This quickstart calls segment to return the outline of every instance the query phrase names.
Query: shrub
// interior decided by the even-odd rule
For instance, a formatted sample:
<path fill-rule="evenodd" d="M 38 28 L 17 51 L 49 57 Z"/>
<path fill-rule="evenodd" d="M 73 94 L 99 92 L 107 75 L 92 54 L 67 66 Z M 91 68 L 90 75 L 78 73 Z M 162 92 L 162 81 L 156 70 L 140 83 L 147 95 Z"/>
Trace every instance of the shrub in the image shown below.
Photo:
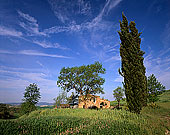
<path fill-rule="evenodd" d="M 156 103 L 152 103 L 148 105 L 150 107 L 154 109 L 159 108 L 160 108 Z"/>
<path fill-rule="evenodd" d="M 28 114 L 33 111 L 37 109 L 36 108 L 35 104 L 34 104 L 30 102 L 23 102 L 21 105 L 21 111 L 20 111 L 22 115 L 24 114 Z"/>
<path fill-rule="evenodd" d="M 11 114 L 10 116 L 8 105 L 4 104 L 0 104 L 0 119 L 6 119 L 11 117 Z"/>

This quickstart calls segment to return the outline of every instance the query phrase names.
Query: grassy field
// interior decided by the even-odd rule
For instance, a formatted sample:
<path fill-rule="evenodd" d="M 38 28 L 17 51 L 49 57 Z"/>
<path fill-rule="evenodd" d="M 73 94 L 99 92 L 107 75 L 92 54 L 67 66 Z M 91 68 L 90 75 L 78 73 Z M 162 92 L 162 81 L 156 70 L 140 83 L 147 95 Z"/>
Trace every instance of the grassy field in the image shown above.
<path fill-rule="evenodd" d="M 149 106 L 144 108 L 141 114 L 139 115 L 131 113 L 125 110 L 114 110 L 106 109 L 100 110 L 78 109 L 50 109 L 38 110 L 31 113 L 28 116 L 26 115 L 14 120 L 0 120 L 0 134 L 6 135 L 25 134 L 41 135 L 52 134 L 52 135 L 57 134 L 78 134 L 87 135 L 85 134 L 92 135 L 104 135 L 102 134 L 109 135 L 157 135 L 155 134 L 161 135 L 170 134 L 169 129 L 170 131 L 170 91 L 169 91 L 161 95 L 160 100 L 157 104 L 158 106 L 157 108 L 153 108 Z"/>

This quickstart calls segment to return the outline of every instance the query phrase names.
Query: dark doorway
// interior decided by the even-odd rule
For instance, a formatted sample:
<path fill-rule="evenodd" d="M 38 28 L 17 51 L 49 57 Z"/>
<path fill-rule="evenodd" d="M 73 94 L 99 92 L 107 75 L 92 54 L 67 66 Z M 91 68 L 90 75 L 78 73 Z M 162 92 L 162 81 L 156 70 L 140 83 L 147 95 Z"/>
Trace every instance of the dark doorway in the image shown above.
<path fill-rule="evenodd" d="M 104 102 L 100 103 L 100 107 L 101 109 L 104 105 Z"/>

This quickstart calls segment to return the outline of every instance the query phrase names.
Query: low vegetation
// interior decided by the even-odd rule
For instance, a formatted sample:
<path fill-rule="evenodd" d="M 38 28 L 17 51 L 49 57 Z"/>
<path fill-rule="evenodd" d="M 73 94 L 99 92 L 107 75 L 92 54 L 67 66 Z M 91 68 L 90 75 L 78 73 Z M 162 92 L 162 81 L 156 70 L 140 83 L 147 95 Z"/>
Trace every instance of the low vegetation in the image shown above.
<path fill-rule="evenodd" d="M 160 95 L 160 101 L 155 103 L 160 107 L 154 108 L 149 105 L 142 110 L 141 114 L 132 113 L 123 109 L 121 110 L 117 110 L 105 109 L 101 110 L 79 109 L 46 109 L 42 110 L 42 109 L 31 112 L 29 115 L 24 115 L 17 119 L 13 120 L 0 120 L 0 133 L 4 135 L 17 134 L 39 134 L 43 135 L 48 134 L 91 134 L 95 135 L 100 134 L 100 135 L 105 134 L 112 134 L 131 135 L 129 134 L 138 135 L 156 135 L 154 134 L 164 135 L 169 132 L 170 128 L 170 100 L 169 98 L 170 94 L 170 90 Z M 121 101 L 120 104 L 121 106 Z"/>

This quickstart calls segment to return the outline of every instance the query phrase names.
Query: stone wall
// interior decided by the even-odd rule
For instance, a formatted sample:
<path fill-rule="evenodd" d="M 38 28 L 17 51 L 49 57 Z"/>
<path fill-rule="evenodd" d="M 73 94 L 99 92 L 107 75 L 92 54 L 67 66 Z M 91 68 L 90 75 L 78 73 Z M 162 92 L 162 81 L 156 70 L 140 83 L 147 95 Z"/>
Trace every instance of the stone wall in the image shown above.
<path fill-rule="evenodd" d="M 83 96 L 79 96 L 79 101 L 78 108 L 90 108 L 96 106 L 94 107 L 101 108 L 110 108 L 110 101 L 105 100 L 107 99 L 102 99 L 98 96 L 92 95 L 88 95 L 87 97 Z"/>

